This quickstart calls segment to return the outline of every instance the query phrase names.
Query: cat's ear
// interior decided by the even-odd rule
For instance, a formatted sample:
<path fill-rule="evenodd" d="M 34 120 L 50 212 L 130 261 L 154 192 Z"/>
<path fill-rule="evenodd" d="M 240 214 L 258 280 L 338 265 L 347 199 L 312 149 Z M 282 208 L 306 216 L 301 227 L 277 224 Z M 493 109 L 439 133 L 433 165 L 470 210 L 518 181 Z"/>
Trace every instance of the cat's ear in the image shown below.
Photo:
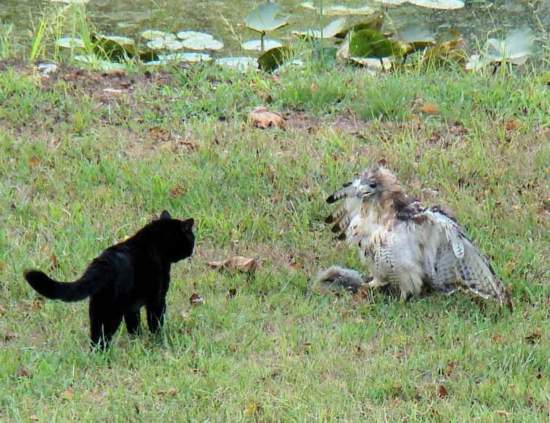
<path fill-rule="evenodd" d="M 169 212 L 165 210 L 164 209 L 160 215 L 159 219 L 161 220 L 170 219 L 172 218 Z"/>
<path fill-rule="evenodd" d="M 192 230 L 194 224 L 194 220 L 195 219 L 191 218 L 184 221 L 182 221 L 181 226 L 182 224 L 182 229 L 187 232 Z"/>

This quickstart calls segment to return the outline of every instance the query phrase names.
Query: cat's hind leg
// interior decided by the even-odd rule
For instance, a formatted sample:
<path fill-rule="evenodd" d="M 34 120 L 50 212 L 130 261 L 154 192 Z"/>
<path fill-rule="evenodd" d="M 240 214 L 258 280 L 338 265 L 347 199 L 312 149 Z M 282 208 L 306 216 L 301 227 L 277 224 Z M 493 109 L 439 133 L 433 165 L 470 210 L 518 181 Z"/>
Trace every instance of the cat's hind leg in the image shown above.
<path fill-rule="evenodd" d="M 137 311 L 128 311 L 124 313 L 124 319 L 127 329 L 128 333 L 131 335 L 135 335 L 139 334 L 140 330 L 140 314 L 139 310 Z"/>
<path fill-rule="evenodd" d="M 163 300 L 158 303 L 147 304 L 146 308 L 147 312 L 147 320 L 150 331 L 154 333 L 159 331 L 158 330 L 162 327 L 164 323 L 165 314 L 166 310 L 166 302 Z"/>
<path fill-rule="evenodd" d="M 109 347 L 111 339 L 118 328 L 122 320 L 122 313 L 113 310 L 107 305 L 103 304 L 92 297 L 90 301 L 89 311 L 90 317 L 91 339 L 92 348 L 97 348 L 104 350 Z"/>

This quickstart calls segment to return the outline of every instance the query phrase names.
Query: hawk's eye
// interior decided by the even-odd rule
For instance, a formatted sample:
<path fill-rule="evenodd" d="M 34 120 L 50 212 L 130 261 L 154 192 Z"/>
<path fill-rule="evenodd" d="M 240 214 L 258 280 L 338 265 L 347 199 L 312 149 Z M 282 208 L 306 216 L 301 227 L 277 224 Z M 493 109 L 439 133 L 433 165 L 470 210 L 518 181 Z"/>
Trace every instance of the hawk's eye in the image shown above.
<path fill-rule="evenodd" d="M 370 182 L 369 185 L 369 187 L 374 189 L 375 188 L 377 187 L 377 183 L 373 181 L 374 182 Z"/>

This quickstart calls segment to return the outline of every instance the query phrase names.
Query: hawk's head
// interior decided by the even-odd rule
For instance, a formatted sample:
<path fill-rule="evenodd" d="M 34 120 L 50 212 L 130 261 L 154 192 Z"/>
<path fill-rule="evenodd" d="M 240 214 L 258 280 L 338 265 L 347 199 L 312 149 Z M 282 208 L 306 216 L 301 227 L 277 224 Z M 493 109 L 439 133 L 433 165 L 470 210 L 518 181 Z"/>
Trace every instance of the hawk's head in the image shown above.
<path fill-rule="evenodd" d="M 361 175 L 359 185 L 357 188 L 357 196 L 363 199 L 363 201 L 380 201 L 382 195 L 386 196 L 391 193 L 397 192 L 401 190 L 397 179 L 393 173 L 384 167 L 377 165 L 367 168 Z"/>

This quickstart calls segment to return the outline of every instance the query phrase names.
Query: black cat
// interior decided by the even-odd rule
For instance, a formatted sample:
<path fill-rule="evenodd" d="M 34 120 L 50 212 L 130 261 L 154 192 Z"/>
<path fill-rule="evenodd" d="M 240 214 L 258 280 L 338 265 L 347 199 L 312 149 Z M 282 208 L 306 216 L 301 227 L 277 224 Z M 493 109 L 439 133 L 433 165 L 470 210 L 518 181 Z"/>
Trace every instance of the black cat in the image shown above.
<path fill-rule="evenodd" d="M 54 281 L 41 271 L 34 270 L 25 272 L 25 278 L 32 287 L 45 297 L 69 302 L 82 300 L 90 296 L 89 309 L 92 347 L 107 348 L 123 317 L 129 333 L 136 334 L 140 327 L 140 307 L 146 306 L 148 327 L 154 333 L 163 325 L 166 308 L 165 298 L 169 287 L 171 264 L 191 256 L 194 246 L 193 219 L 182 220 L 172 219 L 168 211 L 163 211 L 159 219 L 148 224 L 127 240 L 110 247 L 92 261 L 81 278 L 71 284 Z"/>

